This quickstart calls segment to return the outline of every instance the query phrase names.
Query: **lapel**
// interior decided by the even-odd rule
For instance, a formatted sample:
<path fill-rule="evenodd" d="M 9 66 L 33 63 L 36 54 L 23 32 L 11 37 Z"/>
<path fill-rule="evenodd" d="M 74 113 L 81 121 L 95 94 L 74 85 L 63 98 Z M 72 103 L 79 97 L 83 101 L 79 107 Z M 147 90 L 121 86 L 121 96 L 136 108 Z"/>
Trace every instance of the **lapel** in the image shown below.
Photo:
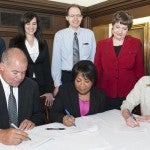
<path fill-rule="evenodd" d="M 96 97 L 94 97 L 93 93 L 93 89 L 92 91 L 93 88 L 91 88 L 90 93 L 90 106 L 88 114 L 92 114 L 93 108 L 94 108 L 94 104 Z M 96 105 L 97 105 L 97 104 L 96 103 Z M 95 108 L 96 108 L 96 107 L 95 106 Z"/>
<path fill-rule="evenodd" d="M 20 117 L 25 115 L 23 115 L 25 112 L 24 107 L 25 109 L 26 103 L 25 98 L 26 96 L 23 89 L 22 82 L 21 84 L 18 88 L 18 122 L 19 124 L 22 118 Z M 27 107 L 26 108 L 27 110 Z"/>
<path fill-rule="evenodd" d="M 128 36 L 126 36 L 123 43 L 120 51 L 118 57 L 116 55 L 115 50 L 113 44 L 113 36 L 109 38 L 108 41 L 107 45 L 104 46 L 107 46 L 107 51 L 105 52 L 107 55 L 116 59 L 120 59 L 121 57 L 126 55 L 128 52 L 130 48 L 128 42 Z"/>
<path fill-rule="evenodd" d="M 23 47 L 25 53 L 27 57 L 29 62 L 36 63 L 39 61 L 41 54 L 42 50 L 41 52 L 39 47 L 39 54 L 35 62 L 33 62 L 33 60 L 31 58 L 29 53 L 25 44 L 25 41 L 23 45 L 24 49 Z"/>
<path fill-rule="evenodd" d="M 24 44 L 24 51 L 28 59 L 28 61 L 34 63 L 30 56 L 30 55 L 25 44 L 25 41 Z"/>
<path fill-rule="evenodd" d="M 114 58 L 112 59 L 116 58 L 115 59 L 117 58 L 116 55 L 113 44 L 113 39 L 111 36 L 106 43 L 106 45 L 104 45 L 105 51 L 103 51 L 104 54 L 102 55 L 105 55 L 110 58 Z"/>
<path fill-rule="evenodd" d="M 7 107 L 6 99 L 3 87 L 0 79 L 0 90 L 1 88 L 0 95 L 0 121 L 2 122 L 7 122 L 2 124 L 7 124 L 9 126 L 8 112 Z"/>
<path fill-rule="evenodd" d="M 118 57 L 119 58 L 126 56 L 129 52 L 130 53 L 131 46 L 129 40 L 128 36 L 125 37 L 125 38 L 122 46 L 119 54 Z"/>
<path fill-rule="evenodd" d="M 80 116 L 80 112 L 79 103 L 79 98 L 78 93 L 75 88 L 73 84 L 71 91 L 70 92 L 71 97 L 70 95 L 70 97 L 73 104 L 72 106 L 73 106 L 74 111 L 76 115 L 76 116 Z"/>

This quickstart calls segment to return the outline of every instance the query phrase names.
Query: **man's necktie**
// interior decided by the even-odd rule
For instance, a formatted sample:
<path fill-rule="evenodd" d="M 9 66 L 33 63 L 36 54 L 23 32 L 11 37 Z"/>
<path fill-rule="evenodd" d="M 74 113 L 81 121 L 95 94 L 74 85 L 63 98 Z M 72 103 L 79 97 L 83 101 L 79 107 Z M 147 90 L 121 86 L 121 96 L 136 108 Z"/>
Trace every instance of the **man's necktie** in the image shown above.
<path fill-rule="evenodd" d="M 10 86 L 10 93 L 8 101 L 8 107 L 9 121 L 10 124 L 13 123 L 17 126 L 18 124 L 17 109 L 16 100 L 13 94 L 13 88 L 14 87 Z"/>
<path fill-rule="evenodd" d="M 73 65 L 77 63 L 80 59 L 79 54 L 79 48 L 78 39 L 76 31 L 74 34 L 73 45 Z"/>

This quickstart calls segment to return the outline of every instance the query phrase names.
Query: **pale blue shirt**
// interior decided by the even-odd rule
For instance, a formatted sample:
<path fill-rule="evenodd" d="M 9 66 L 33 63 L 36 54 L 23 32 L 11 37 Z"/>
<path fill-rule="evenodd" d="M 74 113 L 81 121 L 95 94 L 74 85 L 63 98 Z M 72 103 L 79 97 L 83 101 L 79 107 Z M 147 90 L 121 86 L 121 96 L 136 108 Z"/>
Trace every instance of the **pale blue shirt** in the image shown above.
<path fill-rule="evenodd" d="M 53 47 L 52 62 L 51 71 L 54 82 L 55 87 L 58 86 L 60 86 L 62 84 L 61 79 L 61 75 L 62 75 L 61 71 L 64 70 L 66 70 L 71 71 L 73 67 L 73 43 L 74 33 L 75 31 L 71 28 L 70 27 L 61 30 L 56 33 L 54 39 Z M 79 48 L 80 60 L 91 60 L 93 63 L 96 49 L 96 43 L 93 31 L 84 28 L 80 28 L 76 31 L 77 33 L 77 35 L 79 44 Z"/>

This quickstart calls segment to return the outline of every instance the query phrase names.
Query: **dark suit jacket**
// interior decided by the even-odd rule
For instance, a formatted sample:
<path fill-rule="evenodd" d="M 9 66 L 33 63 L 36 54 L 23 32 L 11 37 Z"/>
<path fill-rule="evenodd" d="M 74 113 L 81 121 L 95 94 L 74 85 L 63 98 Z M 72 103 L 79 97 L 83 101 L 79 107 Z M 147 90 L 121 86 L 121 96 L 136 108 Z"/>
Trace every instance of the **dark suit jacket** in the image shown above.
<path fill-rule="evenodd" d="M 53 86 L 53 81 L 51 76 L 50 65 L 49 57 L 48 48 L 46 41 L 43 42 L 45 42 L 43 46 L 44 47 L 40 47 L 39 45 L 39 55 L 35 62 L 33 62 L 29 54 L 26 46 L 24 41 L 20 41 L 16 38 L 10 40 L 9 47 L 16 47 L 22 49 L 26 55 L 28 60 L 28 66 L 26 74 L 27 77 L 31 78 L 33 77 L 33 73 L 35 73 L 36 79 L 35 79 L 37 82 L 39 86 L 40 90 L 40 95 L 48 92 L 52 92 Z"/>
<path fill-rule="evenodd" d="M 5 42 L 0 36 L 0 59 L 1 61 L 1 57 L 3 52 L 6 48 Z"/>
<path fill-rule="evenodd" d="M 19 93 L 18 98 L 18 125 L 25 119 L 27 119 L 33 122 L 37 125 L 39 125 L 43 124 L 44 120 L 43 120 L 44 118 L 43 114 L 41 110 L 41 107 L 39 99 L 39 93 L 38 86 L 36 82 L 28 78 L 24 78 L 26 79 L 19 85 L 18 90 Z M 8 115 L 7 104 L 3 87 L 0 79 L 0 129 L 4 129 L 9 128 L 9 119 Z"/>
<path fill-rule="evenodd" d="M 52 122 L 62 122 L 63 120 L 63 118 L 66 114 L 64 110 L 65 109 L 67 109 L 70 113 L 72 116 L 76 117 L 80 117 L 81 115 L 80 116 L 79 100 L 78 93 L 73 84 L 71 83 L 69 84 L 65 84 L 60 86 L 59 91 L 54 101 L 52 108 L 50 112 L 50 117 L 51 115 Z M 98 89 L 94 87 L 90 90 L 90 107 L 89 111 L 87 115 L 89 115 L 105 111 L 105 94 Z"/>
<path fill-rule="evenodd" d="M 96 66 L 98 71 L 98 75 L 97 86 L 98 87 L 103 91 L 104 91 L 107 96 L 112 98 L 116 98 L 117 96 L 123 98 L 127 96 L 127 95 L 134 86 L 137 81 L 144 75 L 143 54 L 142 49 L 142 45 L 139 39 L 130 36 L 126 36 L 125 38 L 119 54 L 117 58 L 113 45 L 113 37 L 99 41 L 96 52 L 95 57 L 94 63 Z"/>

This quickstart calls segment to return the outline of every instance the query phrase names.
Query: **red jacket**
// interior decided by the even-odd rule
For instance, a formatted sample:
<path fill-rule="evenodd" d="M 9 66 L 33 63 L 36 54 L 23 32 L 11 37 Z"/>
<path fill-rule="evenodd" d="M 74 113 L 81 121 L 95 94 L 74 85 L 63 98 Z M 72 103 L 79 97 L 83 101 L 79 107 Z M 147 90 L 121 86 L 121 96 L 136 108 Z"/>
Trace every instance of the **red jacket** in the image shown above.
<path fill-rule="evenodd" d="M 119 97 L 123 98 L 127 96 L 127 95 L 134 86 L 138 79 L 142 77 L 144 74 L 143 58 L 142 45 L 140 40 L 136 38 L 134 38 L 130 36 L 126 36 L 124 42 L 122 46 L 119 54 L 117 58 L 116 55 L 113 45 L 112 37 L 101 41 L 97 44 L 97 47 L 94 62 L 97 68 L 98 72 L 98 77 L 96 86 L 103 90 L 106 94 L 108 96 L 112 98 Z"/>

